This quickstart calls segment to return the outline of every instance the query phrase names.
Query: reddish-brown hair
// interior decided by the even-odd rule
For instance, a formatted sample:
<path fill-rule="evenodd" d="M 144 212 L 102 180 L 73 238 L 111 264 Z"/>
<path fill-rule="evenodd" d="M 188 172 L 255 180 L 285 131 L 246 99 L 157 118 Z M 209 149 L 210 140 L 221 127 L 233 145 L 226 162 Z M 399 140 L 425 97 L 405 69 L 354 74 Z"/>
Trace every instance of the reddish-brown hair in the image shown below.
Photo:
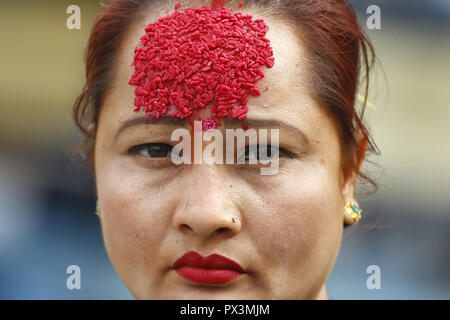
<path fill-rule="evenodd" d="M 341 142 L 346 169 L 358 171 L 359 176 L 370 183 L 376 191 L 377 184 L 373 179 L 359 170 L 357 159 L 362 159 L 364 152 L 379 154 L 378 149 L 363 121 L 366 106 L 364 102 L 359 113 L 355 107 L 355 98 L 360 86 L 359 81 L 363 80 L 364 95 L 367 99 L 369 83 L 369 74 L 375 59 L 373 47 L 359 26 L 354 10 L 346 0 L 244 0 L 245 8 L 239 7 L 239 1 L 232 0 L 225 3 L 228 8 L 236 11 L 253 8 L 285 21 L 295 27 L 301 40 L 305 44 L 308 55 L 311 93 L 317 101 L 331 113 L 339 126 Z M 86 82 L 82 92 L 75 102 L 73 110 L 73 116 L 76 124 L 83 134 L 85 139 L 82 151 L 91 163 L 95 130 L 88 130 L 97 124 L 99 112 L 108 89 L 121 43 L 126 32 L 131 24 L 142 17 L 143 12 L 159 4 L 174 5 L 176 1 L 148 0 L 115 0 L 108 3 L 99 14 L 90 36 L 86 54 Z M 207 3 L 200 0 L 191 3 Z"/>

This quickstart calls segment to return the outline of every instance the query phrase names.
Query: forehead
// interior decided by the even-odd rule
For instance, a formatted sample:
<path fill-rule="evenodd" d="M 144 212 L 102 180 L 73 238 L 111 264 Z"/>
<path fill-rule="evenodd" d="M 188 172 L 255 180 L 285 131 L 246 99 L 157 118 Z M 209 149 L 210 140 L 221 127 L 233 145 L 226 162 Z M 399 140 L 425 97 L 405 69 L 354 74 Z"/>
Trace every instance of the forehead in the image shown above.
<path fill-rule="evenodd" d="M 273 52 L 275 63 L 272 68 L 262 67 L 265 76 L 257 82 L 256 86 L 261 92 L 260 96 L 249 95 L 247 105 L 249 109 L 247 115 L 254 118 L 263 117 L 273 117 L 275 112 L 278 118 L 291 118 L 299 114 L 298 109 L 311 104 L 311 98 L 307 93 L 306 87 L 307 78 L 306 65 L 306 54 L 300 38 L 293 27 L 287 23 L 271 17 L 263 16 L 246 8 L 246 11 L 239 11 L 245 14 L 251 14 L 254 19 L 263 19 L 269 29 L 265 37 L 269 39 Z M 155 22 L 160 18 L 172 13 L 174 9 L 160 8 L 148 9 L 148 14 L 144 14 L 142 18 L 131 25 L 122 44 L 115 69 L 113 84 L 111 90 L 115 100 L 120 107 L 119 118 L 123 120 L 133 116 L 134 86 L 127 84 L 134 71 L 133 61 L 134 51 L 140 39 L 145 33 L 145 27 L 149 24 Z"/>

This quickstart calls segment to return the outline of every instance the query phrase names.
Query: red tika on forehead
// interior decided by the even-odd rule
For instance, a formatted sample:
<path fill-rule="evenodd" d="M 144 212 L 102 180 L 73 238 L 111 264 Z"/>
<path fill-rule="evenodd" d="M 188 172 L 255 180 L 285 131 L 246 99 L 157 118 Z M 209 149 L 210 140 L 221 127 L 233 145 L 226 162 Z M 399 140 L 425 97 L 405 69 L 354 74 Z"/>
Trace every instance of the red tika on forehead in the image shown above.
<path fill-rule="evenodd" d="M 211 9 L 214 10 L 225 5 L 225 0 L 212 0 L 211 5 Z"/>
<path fill-rule="evenodd" d="M 184 12 L 177 11 L 150 24 L 145 29 L 146 34 L 140 38 L 140 43 L 134 52 L 134 62 L 135 70 L 129 83 L 136 86 L 134 103 L 136 112 L 143 109 L 148 116 L 158 118 L 170 112 L 171 117 L 188 118 L 195 109 L 203 108 L 211 104 L 212 117 L 222 118 L 229 116 L 233 119 L 246 119 L 248 109 L 247 104 L 249 95 L 258 96 L 262 93 L 254 84 L 264 77 L 263 66 L 270 68 L 274 65 L 273 51 L 268 40 L 265 36 L 269 28 L 262 19 L 252 20 L 252 16 L 239 13 L 233 13 L 223 6 L 213 10 L 207 6 L 200 8 L 186 8 Z"/>

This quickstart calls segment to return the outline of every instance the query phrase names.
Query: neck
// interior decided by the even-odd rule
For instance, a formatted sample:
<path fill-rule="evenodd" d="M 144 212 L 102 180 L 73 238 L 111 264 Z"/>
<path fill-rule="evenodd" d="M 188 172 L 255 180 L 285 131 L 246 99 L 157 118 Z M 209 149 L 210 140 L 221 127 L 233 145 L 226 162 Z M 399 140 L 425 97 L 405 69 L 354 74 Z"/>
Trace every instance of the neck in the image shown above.
<path fill-rule="evenodd" d="M 315 299 L 318 300 L 329 300 L 329 298 L 327 294 L 326 285 L 324 284 L 318 293 Z"/>

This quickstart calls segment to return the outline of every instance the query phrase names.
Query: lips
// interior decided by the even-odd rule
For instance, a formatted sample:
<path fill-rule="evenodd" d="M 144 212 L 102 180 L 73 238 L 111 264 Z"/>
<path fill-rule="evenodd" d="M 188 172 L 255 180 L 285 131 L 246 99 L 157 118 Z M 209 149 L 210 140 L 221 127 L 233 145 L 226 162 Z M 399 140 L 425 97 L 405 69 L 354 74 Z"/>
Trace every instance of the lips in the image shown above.
<path fill-rule="evenodd" d="M 245 271 L 238 263 L 233 260 L 217 254 L 214 254 L 204 257 L 194 251 L 190 251 L 185 254 L 174 263 L 173 268 L 180 276 L 191 281 L 204 284 L 221 284 L 226 283 L 241 276 Z"/>

